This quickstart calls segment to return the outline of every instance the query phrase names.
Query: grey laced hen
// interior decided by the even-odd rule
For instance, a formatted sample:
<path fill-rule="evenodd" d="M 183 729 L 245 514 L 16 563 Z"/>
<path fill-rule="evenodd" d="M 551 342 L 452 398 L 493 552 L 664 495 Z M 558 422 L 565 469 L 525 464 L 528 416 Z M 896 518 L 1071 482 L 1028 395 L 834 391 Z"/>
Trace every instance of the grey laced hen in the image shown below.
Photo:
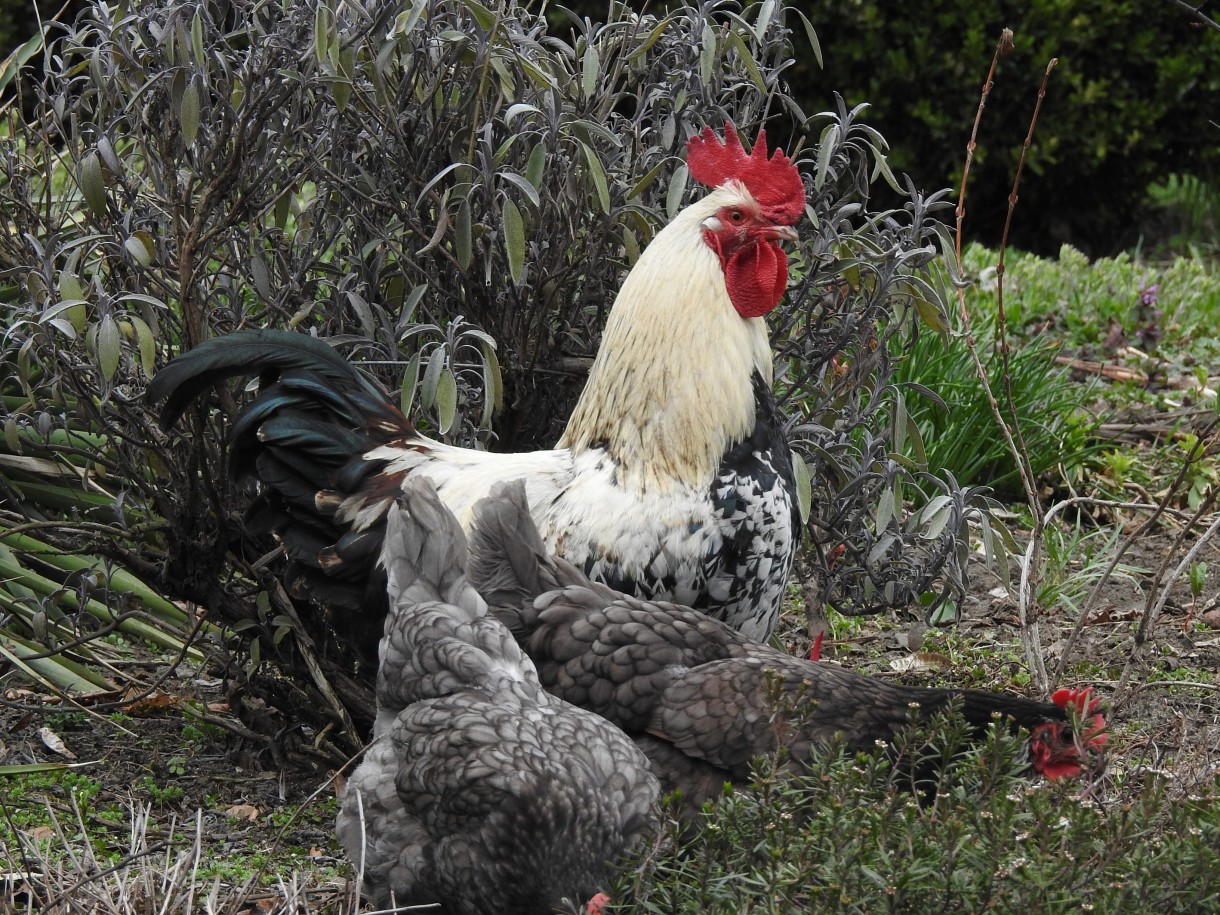
<path fill-rule="evenodd" d="M 547 690 L 618 725 L 647 753 L 665 792 L 681 789 L 688 815 L 730 782 L 747 782 L 752 761 L 784 746 L 795 766 L 808 759 L 813 748 L 841 739 L 851 751 L 870 750 L 879 741 L 892 744 L 914 717 L 954 706 L 980 737 L 996 714 L 1024 733 L 1031 770 L 1051 778 L 1076 776 L 1092 766 L 1104 744 L 1104 721 L 1085 691 L 1060 690 L 1050 703 L 979 690 L 908 687 L 824 663 L 797 658 L 759 642 L 694 609 L 664 602 L 639 600 L 592 581 L 564 559 L 548 555 L 534 528 L 521 484 L 500 485 L 476 507 L 470 557 L 470 579 L 531 658 Z M 1093 717 L 1082 740 L 1074 733 L 1069 721 L 1069 706 Z M 938 763 L 929 757 L 915 763 L 910 772 L 921 780 Z M 776 705 L 791 707 L 792 714 L 778 717 Z"/>
<path fill-rule="evenodd" d="M 462 531 L 426 478 L 406 480 L 398 506 L 389 512 L 382 556 L 388 573 L 390 610 L 380 648 L 375 739 L 345 788 L 337 824 L 339 839 L 363 874 L 366 890 L 378 906 L 439 902 L 445 915 L 544 913 L 565 902 L 579 906 L 598 895 L 615 873 L 616 862 L 654 828 L 659 786 L 644 756 L 618 727 L 543 691 L 534 666 L 466 579 L 466 544 Z"/>

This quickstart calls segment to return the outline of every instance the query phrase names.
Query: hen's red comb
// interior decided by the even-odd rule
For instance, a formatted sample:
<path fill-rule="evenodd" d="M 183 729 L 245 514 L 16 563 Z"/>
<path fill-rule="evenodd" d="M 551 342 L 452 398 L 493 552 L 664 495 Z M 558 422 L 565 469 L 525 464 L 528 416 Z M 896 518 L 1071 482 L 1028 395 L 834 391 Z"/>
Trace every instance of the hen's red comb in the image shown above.
<path fill-rule="evenodd" d="M 1058 707 L 1066 710 L 1072 705 L 1079 715 L 1090 715 L 1095 713 L 1100 704 L 1100 700 L 1092 697 L 1093 687 L 1082 689 L 1061 688 L 1052 695 L 1052 702 Z"/>
<path fill-rule="evenodd" d="M 768 159 L 765 130 L 761 128 L 750 154 L 746 154 L 733 124 L 725 124 L 725 140 L 722 144 L 715 132 L 709 127 L 689 139 L 687 160 L 690 174 L 701 183 L 714 189 L 733 179 L 741 182 L 760 205 L 765 215 L 774 222 L 790 225 L 796 222 L 804 212 L 806 200 L 805 189 L 798 171 L 779 148 Z"/>

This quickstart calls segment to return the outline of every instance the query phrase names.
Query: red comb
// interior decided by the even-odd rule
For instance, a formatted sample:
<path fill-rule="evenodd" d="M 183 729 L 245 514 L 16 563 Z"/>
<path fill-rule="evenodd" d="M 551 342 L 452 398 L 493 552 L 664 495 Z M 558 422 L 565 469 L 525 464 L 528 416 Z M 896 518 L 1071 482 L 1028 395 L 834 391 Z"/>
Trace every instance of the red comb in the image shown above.
<path fill-rule="evenodd" d="M 779 148 L 768 159 L 765 130 L 761 128 L 750 155 L 745 153 L 733 123 L 725 124 L 725 139 L 723 143 L 709 126 L 700 135 L 691 137 L 688 143 L 688 165 L 691 175 L 702 184 L 714 188 L 734 179 L 742 183 L 759 204 L 767 217 L 777 223 L 790 225 L 796 222 L 804 212 L 806 200 L 805 189 L 798 171 Z"/>
<path fill-rule="evenodd" d="M 809 658 L 810 661 L 816 662 L 820 660 L 821 650 L 825 633 L 823 631 L 818 633 L 810 651 Z"/>
<path fill-rule="evenodd" d="M 1089 715 L 1095 713 L 1100 704 L 1100 700 L 1092 697 L 1093 687 L 1083 689 L 1077 689 L 1061 688 L 1052 695 L 1052 702 L 1058 707 L 1066 710 L 1070 705 L 1074 706 L 1079 715 Z"/>

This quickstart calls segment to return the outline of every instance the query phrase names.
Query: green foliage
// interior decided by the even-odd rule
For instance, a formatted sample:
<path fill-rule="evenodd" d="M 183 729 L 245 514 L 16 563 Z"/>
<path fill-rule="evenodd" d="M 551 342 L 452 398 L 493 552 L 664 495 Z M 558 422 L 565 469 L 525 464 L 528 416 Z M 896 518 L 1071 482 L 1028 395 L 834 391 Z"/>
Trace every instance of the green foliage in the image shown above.
<path fill-rule="evenodd" d="M 1147 263 L 1128 254 L 1092 261 L 1070 246 L 1063 246 L 1054 259 L 1008 251 L 1003 286 L 1003 301 L 1010 331 L 1023 337 L 1044 333 L 1070 350 L 1104 354 L 1108 338 L 1117 333 L 1120 343 L 1158 352 L 1184 366 L 1214 364 L 1220 350 L 1220 269 L 1206 258 L 1176 257 L 1165 263 Z M 967 277 L 986 280 L 972 285 L 967 292 L 972 312 L 996 310 L 995 252 L 973 244 L 963 254 L 963 269 Z M 1144 296 L 1151 291 L 1151 302 L 1145 305 Z"/>
<path fill-rule="evenodd" d="M 962 0 L 942 0 L 921 6 L 918 14 L 900 15 L 880 0 L 826 0 L 811 6 L 809 16 L 823 37 L 824 73 L 805 59 L 790 78 L 803 89 L 796 94 L 812 108 L 836 89 L 852 103 L 870 102 L 874 124 L 892 141 L 894 170 L 911 173 L 920 187 L 958 186 L 983 82 L 1003 27 L 1014 30 L 1015 52 L 1001 60 L 983 116 L 968 192 L 967 226 L 972 236 L 995 246 L 999 239 L 1016 165 L 1047 63 L 1058 57 L 1028 155 L 1011 241 L 1018 247 L 1048 254 L 1065 241 L 1098 256 L 1135 245 L 1140 231 L 1137 219 L 1149 185 L 1164 178 L 1168 163 L 1176 171 L 1214 180 L 1220 161 L 1220 134 L 1214 122 L 1220 109 L 1220 33 L 1200 26 L 1177 4 L 1119 0 L 1037 0 L 980 4 Z"/>
<path fill-rule="evenodd" d="M 911 730 L 900 751 L 953 762 L 918 796 L 879 751 L 855 758 L 835 749 L 815 757 L 807 775 L 794 776 L 763 760 L 751 790 L 733 792 L 704 814 L 698 831 L 687 835 L 677 825 L 625 875 L 613 897 L 625 912 L 721 914 L 811 911 L 834 913 L 1027 911 L 1045 913 L 1160 911 L 1182 913 L 1212 910 L 1220 901 L 1212 875 L 1220 860 L 1220 782 L 1185 797 L 1154 776 L 1121 803 L 1108 803 L 1073 785 L 1023 780 L 1017 740 L 996 728 L 977 749 L 967 750 L 961 721 L 939 715 L 924 726 Z"/>
<path fill-rule="evenodd" d="M 1104 574 L 1119 545 L 1122 534 L 1120 529 L 1085 529 L 1079 520 L 1075 525 L 1055 525 L 1045 528 L 1044 548 L 1046 556 L 1036 596 L 1036 604 L 1072 620 L 1078 619 L 1086 598 L 1094 586 Z M 1120 562 L 1110 573 L 1110 580 L 1135 582 L 1136 576 L 1151 571 Z"/>
<path fill-rule="evenodd" d="M 898 365 L 895 378 L 903 388 L 906 413 L 917 423 L 927 465 L 935 471 L 948 471 L 961 484 L 990 486 L 1000 498 L 1010 499 L 1021 495 L 1020 475 L 1011 451 L 1003 438 L 965 339 L 957 335 L 950 340 L 923 333 Z M 999 352 L 994 313 L 985 313 L 972 320 L 971 333 L 1006 422 L 1018 426 L 1035 476 L 1072 474 L 1096 446 L 1088 436 L 1098 419 L 1085 411 L 1091 396 L 1089 386 L 1073 381 L 1065 369 L 1054 364 L 1060 347 L 1040 337 L 1011 346 L 1006 363 Z"/>
<path fill-rule="evenodd" d="M 1143 241 L 1143 249 L 1155 256 L 1167 252 L 1188 252 L 1195 256 L 1215 256 L 1220 253 L 1217 240 L 1220 235 L 1220 192 L 1215 185 L 1191 175 L 1181 175 L 1174 173 L 1148 187 L 1152 209 L 1150 224 L 1145 227 L 1146 237 Z"/>

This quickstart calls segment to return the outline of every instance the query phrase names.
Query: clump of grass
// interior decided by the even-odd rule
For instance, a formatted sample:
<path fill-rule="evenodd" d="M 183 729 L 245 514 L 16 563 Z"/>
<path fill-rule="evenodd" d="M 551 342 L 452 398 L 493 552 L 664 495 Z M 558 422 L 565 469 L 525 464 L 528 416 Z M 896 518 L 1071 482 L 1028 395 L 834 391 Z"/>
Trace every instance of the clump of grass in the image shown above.
<path fill-rule="evenodd" d="M 897 368 L 896 381 L 906 389 L 905 410 L 918 425 L 928 466 L 935 471 L 948 470 L 961 485 L 989 485 L 1003 498 L 1020 494 L 1019 472 L 1012 455 L 995 424 L 995 418 L 967 347 L 962 340 L 923 333 Z M 1015 346 L 1008 355 L 1008 384 L 1002 384 L 1003 372 L 1001 357 L 996 347 L 994 315 L 983 314 L 974 320 L 972 331 L 997 395 L 1011 390 L 1011 401 L 1001 405 L 1008 422 L 1016 416 L 1035 475 L 1042 476 L 1055 472 L 1070 473 L 1097 447 L 1089 442 L 1089 431 L 1097 422 L 1085 409 L 1091 395 L 1088 387 L 1075 382 L 1054 362 L 1059 347 L 1045 340 L 1033 340 Z"/>

